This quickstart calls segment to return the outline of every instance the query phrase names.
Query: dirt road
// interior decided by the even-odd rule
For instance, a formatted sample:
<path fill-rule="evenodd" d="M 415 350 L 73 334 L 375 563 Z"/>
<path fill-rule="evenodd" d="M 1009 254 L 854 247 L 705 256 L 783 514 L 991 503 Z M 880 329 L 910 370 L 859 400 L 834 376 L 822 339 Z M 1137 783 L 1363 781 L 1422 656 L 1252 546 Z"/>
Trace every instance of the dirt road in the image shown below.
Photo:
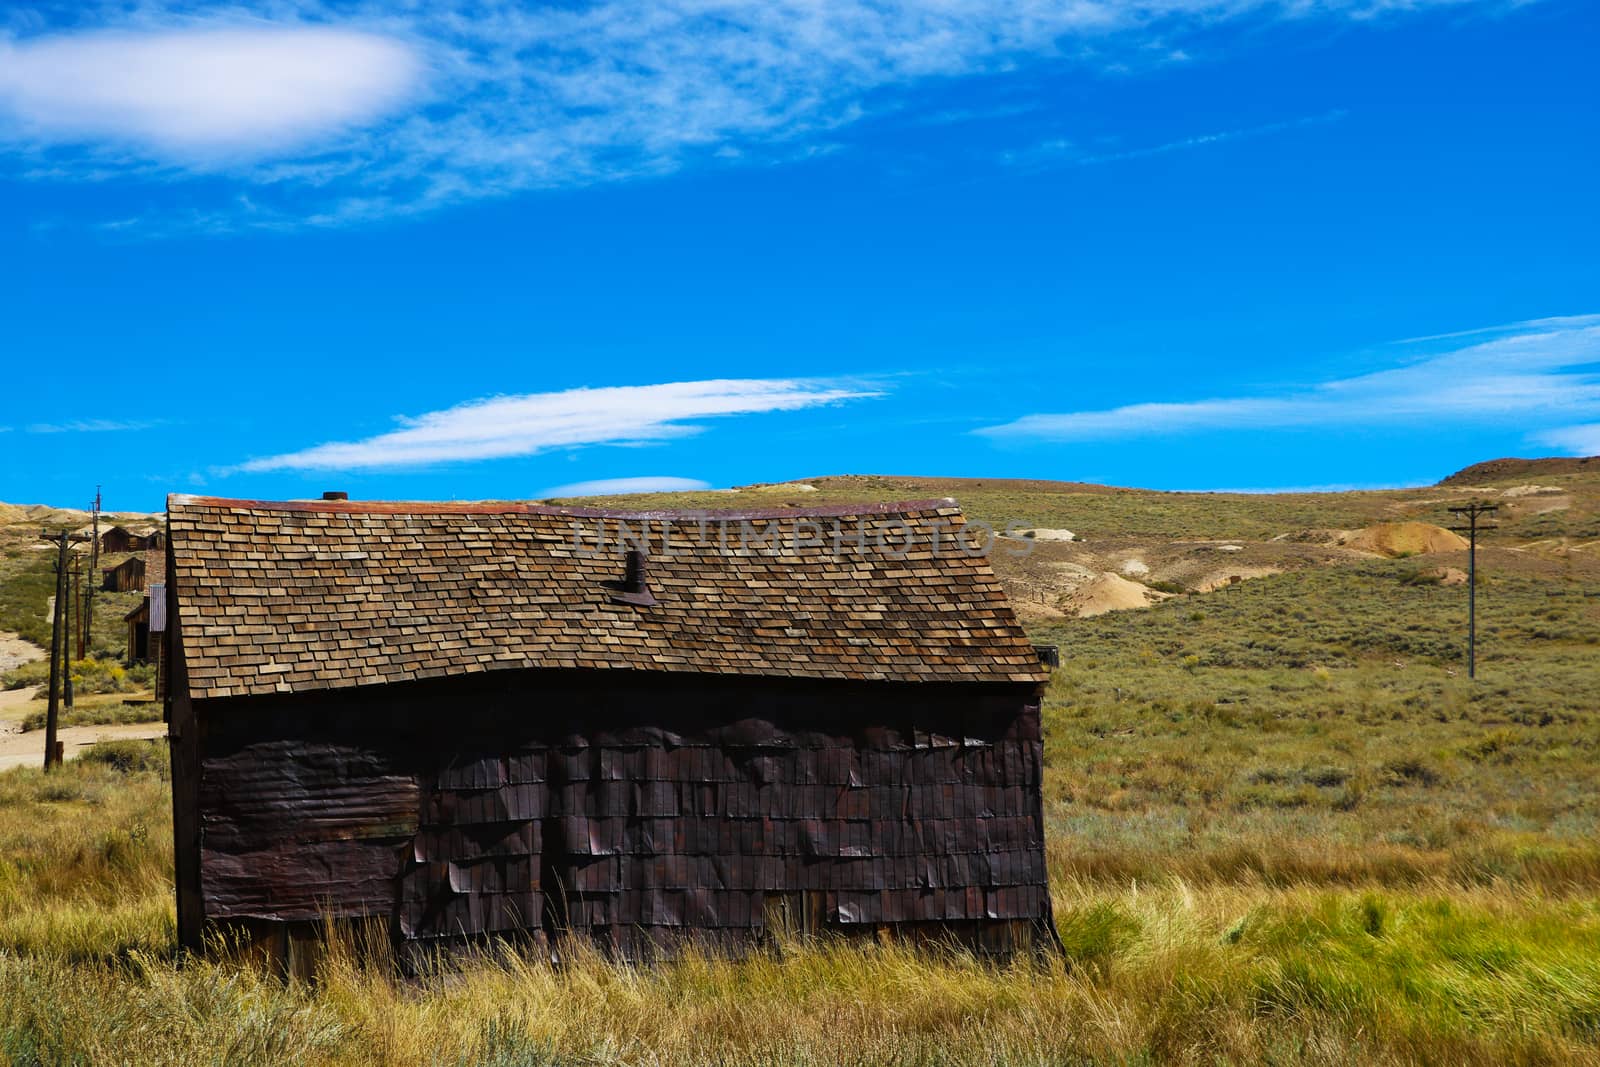
<path fill-rule="evenodd" d="M 0 691 L 0 722 L 9 726 L 24 716 L 28 706 L 37 690 L 33 688 L 26 688 L 18 690 Z"/>
<path fill-rule="evenodd" d="M 58 739 L 63 742 L 65 759 L 72 759 L 87 746 L 101 740 L 152 739 L 166 737 L 166 728 L 163 722 L 113 725 L 97 725 L 68 727 L 58 730 Z M 24 734 L 17 731 L 17 722 L 4 723 L 4 732 L 0 732 L 0 770 L 27 765 L 42 765 L 44 749 L 44 730 L 36 730 Z"/>
<path fill-rule="evenodd" d="M 46 651 L 10 632 L 0 632 L 0 674 L 23 664 L 46 657 Z"/>

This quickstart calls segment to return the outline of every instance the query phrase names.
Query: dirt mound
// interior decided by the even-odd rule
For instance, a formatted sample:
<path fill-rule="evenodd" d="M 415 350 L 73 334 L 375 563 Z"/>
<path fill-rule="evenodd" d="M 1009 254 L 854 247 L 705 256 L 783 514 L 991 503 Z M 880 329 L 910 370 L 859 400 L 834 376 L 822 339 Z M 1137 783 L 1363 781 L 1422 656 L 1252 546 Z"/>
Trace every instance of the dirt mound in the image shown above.
<path fill-rule="evenodd" d="M 1419 522 L 1401 522 L 1380 524 L 1351 532 L 1342 542 L 1347 547 L 1391 557 L 1462 550 L 1468 547 L 1467 540 L 1455 533 L 1435 525 Z"/>
<path fill-rule="evenodd" d="M 1535 459 L 1503 458 L 1478 463 L 1465 468 L 1441 480 L 1438 485 L 1474 485 L 1515 478 L 1532 480 L 1533 476 L 1590 472 L 1600 472 L 1600 456 L 1581 458 L 1556 457 Z"/>
<path fill-rule="evenodd" d="M 1017 530 L 1017 536 L 1021 538 L 1041 542 L 1072 542 L 1078 539 L 1071 530 L 1052 528 L 1029 528 Z"/>
<path fill-rule="evenodd" d="M 1211 592 L 1252 579 L 1272 576 L 1283 573 L 1282 568 L 1267 566 L 1246 566 L 1232 568 L 1207 574 L 1194 585 L 1194 591 L 1201 593 Z"/>
<path fill-rule="evenodd" d="M 1110 572 L 1106 572 L 1076 590 L 1063 601 L 1065 614 L 1088 617 L 1112 611 L 1144 608 L 1170 596 Z"/>

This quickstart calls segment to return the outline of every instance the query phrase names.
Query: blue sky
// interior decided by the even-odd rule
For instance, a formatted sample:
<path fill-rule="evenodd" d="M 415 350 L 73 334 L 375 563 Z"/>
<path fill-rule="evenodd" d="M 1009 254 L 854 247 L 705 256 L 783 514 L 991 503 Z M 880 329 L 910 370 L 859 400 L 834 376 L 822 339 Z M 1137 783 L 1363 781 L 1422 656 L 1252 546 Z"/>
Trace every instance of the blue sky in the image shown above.
<path fill-rule="evenodd" d="M 720 486 L 839 473 L 1044 477 L 1181 489 L 1418 485 L 1485 457 L 1600 453 L 1599 21 L 1583 2 L 1258 3 L 1253 0 L 768 2 L 384 4 L 277 0 L 214 5 L 148 1 L 0 7 L 0 500 L 81 505 L 102 482 L 111 508 L 156 509 L 168 491 L 279 499 L 339 488 L 363 498 L 518 498 L 601 486 Z"/>

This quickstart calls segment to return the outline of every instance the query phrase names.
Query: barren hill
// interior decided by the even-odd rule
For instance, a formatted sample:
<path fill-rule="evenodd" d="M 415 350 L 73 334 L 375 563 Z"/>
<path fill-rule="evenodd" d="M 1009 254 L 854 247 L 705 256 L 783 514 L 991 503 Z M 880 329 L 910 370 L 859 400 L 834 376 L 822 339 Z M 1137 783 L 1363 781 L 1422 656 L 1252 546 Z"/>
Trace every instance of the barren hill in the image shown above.
<path fill-rule="evenodd" d="M 712 491 L 582 499 L 583 504 L 645 509 L 805 508 L 818 505 L 954 497 L 971 521 L 986 523 L 999 535 L 1009 529 L 1073 533 L 1073 537 L 997 538 L 990 559 L 1022 617 L 1040 622 L 1151 605 L 1171 594 L 1203 594 L 1259 578 L 1380 558 L 1423 556 L 1440 574 L 1465 567 L 1464 540 L 1442 528 L 1454 523 L 1448 507 L 1484 497 L 1501 503 L 1496 527 L 1481 543 L 1507 549 L 1506 565 L 1600 569 L 1600 464 L 1560 476 L 1558 486 L 1443 487 L 1328 493 L 1233 493 L 1169 492 L 1050 480 L 860 475 L 830 476 Z"/>
<path fill-rule="evenodd" d="M 1600 456 L 1578 458 L 1560 457 L 1530 459 L 1514 458 L 1502 458 L 1477 463 L 1462 469 L 1439 481 L 1440 486 L 1480 485 L 1511 479 L 1525 479 L 1583 473 L 1600 473 Z"/>
<path fill-rule="evenodd" d="M 1454 520 L 1447 508 L 1478 498 L 1500 503 L 1495 527 L 1480 544 L 1504 551 L 1503 565 L 1536 568 L 1559 566 L 1574 575 L 1600 574 L 1600 460 L 1495 460 L 1466 468 L 1437 487 L 1327 493 L 1171 492 L 1042 479 L 966 478 L 877 475 L 840 475 L 711 491 L 582 498 L 575 503 L 633 509 L 764 509 L 954 497 L 971 521 L 995 531 L 990 559 L 1023 618 L 1043 621 L 1153 605 L 1174 595 L 1203 595 L 1255 579 L 1382 558 L 1422 556 L 1441 574 L 1465 567 L 1463 540 L 1445 530 Z M 0 545 L 9 557 L 0 563 L 0 592 L 14 575 L 47 567 L 46 553 L 31 552 L 41 523 L 75 523 L 78 513 L 40 507 L 0 507 Z M 0 613 L 0 628 L 25 629 L 18 604 Z M 43 612 L 43 603 L 27 606 L 35 624 Z"/>

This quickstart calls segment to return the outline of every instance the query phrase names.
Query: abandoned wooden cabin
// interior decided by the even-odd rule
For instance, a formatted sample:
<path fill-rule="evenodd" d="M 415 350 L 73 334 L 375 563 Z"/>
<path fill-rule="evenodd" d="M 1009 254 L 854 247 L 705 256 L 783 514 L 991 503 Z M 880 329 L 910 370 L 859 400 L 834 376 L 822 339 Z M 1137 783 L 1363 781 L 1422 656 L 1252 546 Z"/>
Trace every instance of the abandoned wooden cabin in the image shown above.
<path fill-rule="evenodd" d="M 964 519 L 952 500 L 796 511 L 645 515 L 538 506 L 321 502 L 269 503 L 175 496 L 168 501 L 169 700 L 180 940 L 197 948 L 210 927 L 290 956 L 328 919 L 381 919 L 403 950 L 444 946 L 491 935 L 587 939 L 627 956 L 646 956 L 687 938 L 733 950 L 781 930 L 954 937 L 998 953 L 1053 935 L 1042 840 L 1040 698 L 1047 676 L 986 560 L 960 540 Z"/>
<path fill-rule="evenodd" d="M 99 530 L 100 551 L 113 555 L 142 552 L 148 550 L 165 548 L 166 536 L 164 528 L 157 524 L 145 524 L 134 527 L 115 525 Z M 94 535 L 94 526 L 85 526 L 74 532 L 84 538 L 92 540 Z"/>
<path fill-rule="evenodd" d="M 121 592 L 140 591 L 146 589 L 146 559 L 141 555 L 134 555 L 111 567 L 102 568 L 102 590 L 109 592 Z"/>
<path fill-rule="evenodd" d="M 131 665 L 137 663 L 149 663 L 155 670 L 154 686 L 156 699 L 164 697 L 165 621 L 167 604 L 165 598 L 165 553 L 152 548 L 145 553 L 145 566 L 144 571 L 148 593 L 135 608 L 123 617 L 127 628 L 127 662 Z"/>
<path fill-rule="evenodd" d="M 116 525 L 103 531 L 100 536 L 100 547 L 102 552 L 113 554 L 141 551 L 145 548 L 144 539 L 128 528 L 120 525 Z"/>

